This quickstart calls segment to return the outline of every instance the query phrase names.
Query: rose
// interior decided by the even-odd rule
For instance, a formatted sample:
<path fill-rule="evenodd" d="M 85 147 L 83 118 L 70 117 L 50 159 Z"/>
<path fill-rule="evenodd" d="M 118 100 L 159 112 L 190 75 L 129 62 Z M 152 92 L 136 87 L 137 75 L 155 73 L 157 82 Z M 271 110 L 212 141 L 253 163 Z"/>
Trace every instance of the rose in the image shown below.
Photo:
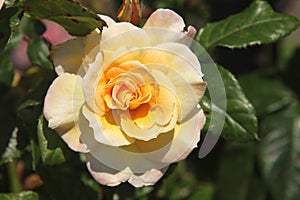
<path fill-rule="evenodd" d="M 170 164 L 185 159 L 197 144 L 200 138 L 200 131 L 205 121 L 205 116 L 198 104 L 204 93 L 206 85 L 203 81 L 199 60 L 189 48 L 196 31 L 192 26 L 184 30 L 185 25 L 183 19 L 171 10 L 159 9 L 150 16 L 142 29 L 126 22 L 118 23 L 106 16 L 101 16 L 109 25 L 100 33 L 96 31 L 86 37 L 74 39 L 56 47 L 53 56 L 53 61 L 56 67 L 55 69 L 59 76 L 54 80 L 47 93 L 44 104 L 44 114 L 49 123 L 49 127 L 56 130 L 72 150 L 86 153 L 87 167 L 94 178 L 100 183 L 105 185 L 114 186 L 127 181 L 136 187 L 154 184 L 160 179 Z"/>
<path fill-rule="evenodd" d="M 4 6 L 4 0 L 0 0 L 0 9 L 1 11 L 3 4 Z"/>

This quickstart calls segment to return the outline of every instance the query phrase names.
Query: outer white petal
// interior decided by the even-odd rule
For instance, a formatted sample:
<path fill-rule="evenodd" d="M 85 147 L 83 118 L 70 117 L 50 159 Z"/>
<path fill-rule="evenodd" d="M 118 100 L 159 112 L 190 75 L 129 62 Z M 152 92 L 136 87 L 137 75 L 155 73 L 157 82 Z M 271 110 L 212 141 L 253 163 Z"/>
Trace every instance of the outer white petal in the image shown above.
<path fill-rule="evenodd" d="M 131 184 L 136 187 L 140 187 L 150 185 L 154 185 L 163 175 L 166 170 L 166 168 L 162 170 L 154 169 L 152 169 L 140 175 L 136 175 L 131 171 L 129 167 L 127 167 L 124 169 L 120 171 L 115 170 L 104 165 L 94 158 L 91 154 L 87 154 L 87 165 L 88 169 L 94 178 L 100 183 L 104 185 L 111 186 L 116 186 L 123 182 L 127 181 Z"/>
<path fill-rule="evenodd" d="M 137 172 L 142 174 L 152 169 L 160 169 L 165 168 L 169 164 L 158 162 L 154 162 L 150 160 L 145 158 L 143 154 L 133 152 L 138 152 L 138 149 L 126 149 L 127 146 L 121 148 L 110 146 L 97 142 L 94 137 L 94 132 L 89 126 L 89 122 L 85 119 L 83 115 L 80 115 L 80 128 L 83 133 L 80 138 L 89 150 L 91 155 L 97 160 L 103 164 L 117 171 L 122 171 L 128 166 L 132 172 L 136 174 Z M 130 145 L 131 146 L 134 148 L 134 146 Z"/>
<path fill-rule="evenodd" d="M 78 74 L 79 69 L 82 63 L 82 62 L 84 55 L 85 46 L 84 42 L 82 38 L 77 38 L 68 41 L 62 44 L 55 47 L 53 57 L 53 62 L 55 66 L 55 70 L 58 75 L 60 75 L 64 73 L 67 73 Z"/>
<path fill-rule="evenodd" d="M 57 131 L 68 145 L 74 150 L 79 151 L 86 151 L 85 147 L 80 141 L 80 131 L 76 125 L 78 123 L 80 110 L 84 102 L 84 98 L 82 90 L 82 80 L 81 76 L 65 73 L 60 76 L 56 78 L 48 90 L 45 98 L 44 107 L 44 114 L 45 118 L 49 121 L 49 127 L 57 130 Z"/>
<path fill-rule="evenodd" d="M 174 11 L 167 9 L 158 9 L 151 15 L 145 24 L 143 28 L 148 34 L 151 39 L 152 44 L 153 46 L 161 43 L 170 42 L 176 42 L 184 44 L 188 46 L 191 44 L 196 33 L 196 29 L 194 27 L 190 26 L 185 30 L 184 31 L 185 25 L 184 20 L 176 13 Z"/>
<path fill-rule="evenodd" d="M 109 27 L 116 23 L 112 18 L 106 15 L 100 15 L 102 14 L 99 15 L 101 19 L 103 19 L 106 23 L 108 27 Z M 104 28 L 106 28 L 105 26 Z"/>
<path fill-rule="evenodd" d="M 133 174 L 131 170 L 127 167 L 124 169 L 120 171 L 118 171 L 106 166 L 93 157 L 91 154 L 86 154 L 87 166 L 87 167 L 89 171 L 96 181 L 104 185 L 111 186 L 116 186 L 123 182 L 126 182 L 132 175 Z"/>
<path fill-rule="evenodd" d="M 146 22 L 144 26 L 144 28 L 160 28 L 169 29 L 178 32 L 182 31 L 184 29 L 185 25 L 184 21 L 178 14 L 171 10 L 167 9 L 158 9 L 154 12 L 153 12 Z"/>
<path fill-rule="evenodd" d="M 139 187 L 153 185 L 163 176 L 167 168 L 163 168 L 165 169 L 152 169 L 148 171 L 141 175 L 135 175 L 131 176 L 129 180 L 127 181 L 131 184 L 136 187 Z"/>
<path fill-rule="evenodd" d="M 116 51 L 123 48 L 128 47 L 143 47 L 150 46 L 150 38 L 149 38 L 147 33 L 142 29 L 135 26 L 129 23 L 123 22 L 119 23 L 116 23 L 107 28 L 108 29 L 103 30 L 102 35 L 100 47 L 101 47 L 101 51 L 103 51 L 105 61 L 111 60 Z"/>
<path fill-rule="evenodd" d="M 103 30 L 102 35 L 102 41 L 103 41 L 114 38 L 115 37 L 122 34 L 132 31 L 137 31 L 141 30 L 141 29 L 135 26 L 130 23 L 124 22 L 120 22 L 118 23 L 114 23 L 110 25 L 107 29 Z M 126 42 L 125 40 L 124 42 Z"/>

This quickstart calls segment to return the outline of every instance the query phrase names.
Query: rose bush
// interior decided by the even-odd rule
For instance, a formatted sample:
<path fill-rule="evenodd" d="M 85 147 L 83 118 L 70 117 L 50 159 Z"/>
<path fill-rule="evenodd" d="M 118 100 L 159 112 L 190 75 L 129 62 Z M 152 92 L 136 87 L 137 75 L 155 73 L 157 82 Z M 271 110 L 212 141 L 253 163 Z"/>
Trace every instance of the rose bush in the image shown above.
<path fill-rule="evenodd" d="M 100 16 L 106 21 L 107 25 L 101 33 L 96 30 L 87 36 L 70 40 L 63 44 L 55 47 L 52 58 L 58 75 L 50 87 L 45 98 L 44 107 L 44 115 L 49 123 L 49 127 L 56 130 L 72 150 L 86 153 L 87 168 L 94 178 L 100 183 L 105 185 L 114 186 L 127 181 L 136 187 L 154 184 L 160 179 L 170 164 L 185 159 L 197 144 L 200 138 L 200 133 L 206 118 L 198 104 L 204 93 L 206 85 L 202 78 L 202 74 L 200 64 L 196 56 L 189 48 L 196 31 L 192 26 L 185 28 L 185 24 L 182 18 L 171 10 L 159 9 L 150 16 L 142 29 L 128 23 L 123 22 L 117 23 L 107 16 Z"/>

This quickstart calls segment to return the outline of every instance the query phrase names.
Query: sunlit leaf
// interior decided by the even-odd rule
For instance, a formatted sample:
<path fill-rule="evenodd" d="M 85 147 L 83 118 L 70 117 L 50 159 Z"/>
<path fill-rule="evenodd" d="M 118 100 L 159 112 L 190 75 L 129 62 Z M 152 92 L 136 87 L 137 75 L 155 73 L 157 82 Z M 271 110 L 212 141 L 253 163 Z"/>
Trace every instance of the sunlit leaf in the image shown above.
<path fill-rule="evenodd" d="M 252 3 L 249 8 L 238 14 L 229 17 L 221 21 L 216 22 L 207 24 L 204 28 L 200 30 L 200 34 L 197 38 L 202 46 L 210 51 L 217 46 L 222 46 L 230 48 L 240 48 L 255 45 L 272 43 L 284 37 L 289 34 L 299 26 L 300 24 L 299 20 L 296 18 L 285 14 L 274 12 L 272 8 L 267 1 L 257 0 Z"/>
<path fill-rule="evenodd" d="M 65 158 L 61 148 L 58 147 L 53 149 L 49 149 L 48 146 L 48 142 L 46 137 L 45 136 L 44 127 L 45 129 L 44 118 L 42 115 L 38 120 L 37 130 L 38 142 L 38 143 L 40 150 L 43 163 L 47 165 L 53 165 L 65 162 Z"/>
<path fill-rule="evenodd" d="M 23 191 L 25 192 L 16 193 L 4 194 L 0 194 L 0 199 L 3 200 L 37 200 L 39 199 L 39 195 L 37 193 L 30 191 Z"/>
<path fill-rule="evenodd" d="M 36 106 L 41 104 L 41 102 L 34 100 L 30 100 L 32 99 L 28 100 L 21 104 L 18 108 L 18 110 L 21 110 L 29 107 Z"/>
<path fill-rule="evenodd" d="M 16 159 L 20 157 L 20 152 L 17 148 L 17 138 L 18 130 L 16 127 L 12 133 L 10 140 L 2 157 L 0 161 L 0 165 L 4 164 L 5 163 L 12 162 Z"/>
<path fill-rule="evenodd" d="M 32 168 L 34 171 L 38 168 L 37 167 L 40 162 L 41 158 L 41 152 L 38 145 L 35 143 L 33 139 L 31 139 L 30 143 L 32 158 Z"/>
<path fill-rule="evenodd" d="M 2 8 L 0 11 L 0 28 L 1 26 L 0 33 L 0 52 L 1 52 L 5 49 L 8 42 L 11 36 L 12 32 L 18 24 L 19 18 L 19 14 L 22 12 L 16 7 L 11 7 L 9 8 Z"/>

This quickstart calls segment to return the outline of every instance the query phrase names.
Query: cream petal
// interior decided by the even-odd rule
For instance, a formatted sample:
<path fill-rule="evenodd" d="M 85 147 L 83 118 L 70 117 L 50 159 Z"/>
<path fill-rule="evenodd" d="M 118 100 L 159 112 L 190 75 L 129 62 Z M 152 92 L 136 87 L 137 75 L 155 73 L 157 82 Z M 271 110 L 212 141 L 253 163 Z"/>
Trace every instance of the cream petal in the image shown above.
<path fill-rule="evenodd" d="M 0 0 L 0 11 L 1 9 L 4 4 L 4 0 Z"/>
<path fill-rule="evenodd" d="M 203 74 L 202 74 L 199 62 L 197 58 L 190 49 L 186 46 L 182 44 L 178 43 L 166 43 L 154 47 L 142 48 L 137 48 L 118 58 L 116 62 L 120 62 L 121 63 L 126 61 L 129 59 L 138 60 L 145 65 L 152 71 L 159 71 L 166 75 L 162 80 L 168 80 L 174 85 L 176 89 L 175 93 L 178 99 L 177 103 L 178 113 L 178 118 L 179 122 L 184 121 L 189 114 L 197 105 L 201 99 L 205 91 L 206 84 L 202 79 Z M 169 86 L 162 82 L 161 85 Z M 173 89 L 170 86 L 171 92 Z"/>
<path fill-rule="evenodd" d="M 163 51 L 166 58 L 169 62 L 164 65 L 168 66 L 152 65 L 147 65 L 151 68 L 162 71 L 173 84 L 176 89 L 176 95 L 178 99 L 178 106 L 179 121 L 184 121 L 189 114 L 197 105 L 202 98 L 205 92 L 206 87 L 206 83 L 202 80 L 203 73 L 202 75 L 200 64 L 197 58 L 190 49 L 186 46 L 182 44 L 176 43 L 163 43 L 154 47 Z"/>
<path fill-rule="evenodd" d="M 140 141 L 136 143 L 141 152 L 147 152 L 146 157 L 150 160 L 157 162 L 171 163 L 180 161 L 186 158 L 190 153 L 197 145 L 200 139 L 200 132 L 202 128 L 205 123 L 205 117 L 203 111 L 198 108 L 195 111 L 194 115 L 187 121 L 181 124 L 177 124 L 177 125 L 173 131 L 162 135 L 156 139 L 146 142 Z"/>
<path fill-rule="evenodd" d="M 106 15 L 103 15 L 99 14 L 100 18 L 104 20 L 105 21 L 107 26 L 109 27 L 116 23 L 112 18 Z M 106 28 L 105 26 L 104 29 Z"/>
<path fill-rule="evenodd" d="M 103 29 L 101 41 L 100 47 L 101 45 L 101 51 L 103 51 L 105 61 L 112 60 L 113 60 L 116 52 L 120 49 L 135 47 L 145 47 L 150 45 L 150 38 L 149 38 L 147 33 L 142 29 L 135 26 L 129 23 L 123 22 L 119 23 L 116 23 L 112 25 L 108 28 L 104 30 Z"/>
<path fill-rule="evenodd" d="M 184 45 L 189 46 L 192 44 L 193 40 L 194 39 L 189 36 L 191 35 L 192 37 L 194 33 L 192 32 L 186 32 L 184 31 L 180 32 L 176 32 L 172 30 L 163 28 L 143 28 L 143 29 L 147 34 L 150 39 L 151 43 L 151 46 L 153 46 L 164 43 L 173 42 L 184 44 Z M 194 29 L 189 29 L 192 30 Z"/>
<path fill-rule="evenodd" d="M 115 170 L 104 165 L 94 158 L 91 154 L 87 154 L 87 165 L 88 169 L 92 175 L 95 179 L 95 180 L 104 185 L 111 186 L 116 186 L 123 182 L 127 181 L 131 184 L 136 187 L 140 187 L 144 186 L 153 185 L 162 177 L 167 168 L 161 169 L 163 170 L 153 169 L 147 171 L 143 174 L 139 175 L 135 175 L 130 169 L 131 168 L 127 167 L 124 169 L 120 171 Z"/>
<path fill-rule="evenodd" d="M 181 32 L 184 29 L 185 25 L 184 21 L 178 14 L 171 10 L 167 9 L 158 9 L 154 12 L 153 12 L 146 22 L 143 28 L 160 28 L 169 29 L 177 32 Z"/>
<path fill-rule="evenodd" d="M 82 80 L 81 76 L 65 73 L 57 77 L 49 88 L 46 95 L 44 105 L 44 113 L 45 117 L 49 122 L 49 127 L 53 129 L 71 123 L 78 122 L 78 114 L 80 109 L 84 102 L 84 98 L 82 90 Z"/>
<path fill-rule="evenodd" d="M 49 88 L 45 98 L 44 105 L 44 116 L 49 122 L 48 126 L 58 132 L 64 140 L 72 149 L 76 151 L 85 152 L 86 150 L 85 146 L 79 141 L 80 131 L 76 125 L 78 123 L 80 110 L 84 102 L 84 98 L 82 90 L 82 80 L 81 76 L 65 73 L 58 77 L 57 77 Z"/>
<path fill-rule="evenodd" d="M 118 22 L 120 23 L 116 23 L 112 24 L 106 29 L 102 31 L 102 37 L 101 39 L 103 42 L 109 39 L 115 38 L 116 36 L 121 35 L 128 32 L 135 31 L 141 31 L 143 30 L 135 26 L 130 23 L 124 22 Z M 135 37 L 131 37 L 131 41 L 133 38 Z"/>
<path fill-rule="evenodd" d="M 159 134 L 164 133 L 174 128 L 177 117 L 174 114 L 176 98 L 176 92 L 173 85 L 168 80 L 164 74 L 153 69 L 152 74 L 156 80 L 157 87 L 159 91 L 157 96 L 155 98 L 156 102 L 153 102 L 154 105 L 148 106 L 141 106 L 136 109 L 134 113 L 127 111 L 122 112 L 117 116 L 120 116 L 120 124 L 122 128 L 128 136 L 141 140 L 148 141 L 157 137 Z M 137 120 L 135 116 L 138 116 Z"/>
<path fill-rule="evenodd" d="M 172 64 L 171 68 L 179 72 L 179 73 L 183 73 L 184 77 L 187 77 L 188 80 L 191 80 L 191 84 L 194 81 L 199 81 L 203 75 L 201 68 L 201 65 L 196 55 L 192 52 L 190 48 L 185 45 L 179 43 L 169 42 L 170 43 L 165 43 L 157 45 L 153 48 L 157 48 L 162 51 L 166 51 L 166 56 L 169 58 L 167 58 Z"/>
<path fill-rule="evenodd" d="M 152 121 L 149 123 L 154 125 L 148 128 L 145 127 L 141 128 L 136 124 L 135 123 L 131 117 L 129 112 L 124 113 L 120 114 L 120 124 L 125 133 L 129 136 L 137 139 L 147 141 L 157 137 L 162 131 L 163 129 L 164 128 L 155 124 Z"/>
<path fill-rule="evenodd" d="M 103 72 L 102 66 L 103 60 L 103 56 L 102 52 L 98 52 L 98 54 L 97 54 L 94 62 L 88 64 L 88 68 L 89 68 L 86 74 L 83 79 L 83 89 L 86 102 L 90 109 L 96 113 L 100 115 L 104 115 L 104 102 L 98 102 L 98 104 L 96 104 L 96 99 L 95 99 L 98 82 L 100 77 Z"/>
<path fill-rule="evenodd" d="M 54 46 L 53 62 L 55 66 L 55 70 L 58 75 L 62 75 L 60 74 L 67 73 L 78 74 L 79 69 L 82 63 L 82 62 L 84 55 L 85 46 L 84 42 L 82 38 L 77 38 L 68 41 L 62 44 L 55 47 Z"/>
<path fill-rule="evenodd" d="M 131 170 L 127 167 L 124 169 L 120 171 L 115 170 L 106 166 L 94 158 L 91 154 L 87 154 L 86 157 L 87 163 L 87 167 L 89 171 L 93 177 L 96 181 L 103 185 L 112 186 L 116 186 L 123 182 L 126 182 L 132 175 L 133 174 Z"/>
<path fill-rule="evenodd" d="M 133 153 L 138 151 L 138 149 L 133 150 L 129 150 L 124 147 L 128 146 L 121 147 L 123 148 L 110 146 L 97 142 L 94 137 L 93 129 L 89 127 L 89 122 L 85 119 L 83 115 L 80 115 L 80 128 L 83 133 L 80 138 L 84 144 L 86 144 L 89 151 L 92 156 L 97 160 L 103 164 L 117 171 L 122 171 L 128 166 L 132 172 L 136 174 L 140 173 L 144 173 L 152 169 L 160 169 L 165 168 L 169 164 L 159 162 L 155 162 L 145 158 L 145 155 L 141 153 Z"/>
<path fill-rule="evenodd" d="M 187 121 L 175 128 L 175 133 L 174 138 L 171 143 L 171 145 L 166 155 L 165 154 L 161 162 L 170 163 L 177 162 L 184 159 L 190 154 L 193 149 L 197 147 L 197 143 L 199 142 L 200 138 L 200 132 L 203 127 L 205 123 L 205 119 L 206 119 L 202 109 L 197 108 L 199 109 L 195 109 L 195 115 L 193 116 Z"/>
<path fill-rule="evenodd" d="M 158 104 L 164 107 L 166 111 L 170 114 L 173 110 L 174 106 L 175 101 L 176 103 L 177 93 L 176 88 L 175 86 L 167 76 L 162 72 L 158 70 L 151 70 L 152 75 L 155 77 L 155 84 L 158 85 L 159 91 L 157 97 L 156 95 L 157 104 Z"/>
<path fill-rule="evenodd" d="M 85 105 L 82 110 L 82 112 L 85 117 L 89 122 L 89 126 L 93 129 L 94 137 L 98 142 L 108 145 L 113 146 L 119 146 L 128 145 L 136 141 L 132 138 L 126 136 L 121 130 L 119 125 L 115 122 L 113 121 L 117 120 L 113 115 L 109 115 L 109 113 L 105 113 L 107 114 L 103 116 L 100 116 L 93 112 L 88 108 Z"/>
<path fill-rule="evenodd" d="M 65 127 L 62 127 L 55 129 L 68 146 L 73 150 L 78 152 L 82 152 L 84 153 L 88 152 L 86 145 L 81 142 L 80 139 L 81 132 L 79 128 L 79 126 L 76 122 L 76 124 L 72 124 L 68 125 L 72 127 L 69 128 Z"/>

